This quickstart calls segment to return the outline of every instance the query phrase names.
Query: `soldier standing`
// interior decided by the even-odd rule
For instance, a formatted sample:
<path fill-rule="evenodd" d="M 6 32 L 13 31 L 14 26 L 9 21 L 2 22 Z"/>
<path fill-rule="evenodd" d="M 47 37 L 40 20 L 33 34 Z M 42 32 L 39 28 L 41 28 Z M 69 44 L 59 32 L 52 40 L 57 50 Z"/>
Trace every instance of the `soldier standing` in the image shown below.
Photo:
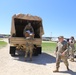
<path fill-rule="evenodd" d="M 33 44 L 34 36 L 34 32 L 33 28 L 29 22 L 28 26 L 27 24 L 24 30 L 24 35 L 26 39 L 26 48 L 25 61 L 26 59 L 29 51 L 30 55 L 30 62 L 32 59 L 33 50 L 34 46 Z"/>
<path fill-rule="evenodd" d="M 67 43 L 68 42 L 64 41 L 64 37 L 63 36 L 59 36 L 61 37 L 58 37 L 59 42 L 57 43 L 56 52 L 56 70 L 52 71 L 55 72 L 59 72 L 60 63 L 61 59 L 64 63 L 67 69 L 68 70 L 69 70 L 67 58 L 67 54 L 68 50 L 67 47 Z"/>
<path fill-rule="evenodd" d="M 73 36 L 70 38 L 70 48 L 71 46 L 70 53 L 70 61 L 74 62 L 74 56 L 75 44 L 75 40 Z"/>
<path fill-rule="evenodd" d="M 67 41 L 67 45 L 68 51 L 68 59 L 69 57 L 69 52 L 71 48 L 70 45 L 69 41 L 70 39 L 65 40 Z"/>

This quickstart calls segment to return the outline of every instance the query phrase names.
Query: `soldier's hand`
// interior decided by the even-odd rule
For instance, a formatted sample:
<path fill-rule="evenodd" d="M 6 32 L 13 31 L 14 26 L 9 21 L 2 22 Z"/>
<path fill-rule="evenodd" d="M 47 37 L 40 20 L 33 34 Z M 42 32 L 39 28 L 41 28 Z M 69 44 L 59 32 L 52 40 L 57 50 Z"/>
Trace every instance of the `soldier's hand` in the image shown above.
<path fill-rule="evenodd" d="M 65 54 L 65 52 L 63 52 L 62 55 L 63 57 Z"/>
<path fill-rule="evenodd" d="M 56 55 L 56 51 L 54 51 L 55 56 Z"/>

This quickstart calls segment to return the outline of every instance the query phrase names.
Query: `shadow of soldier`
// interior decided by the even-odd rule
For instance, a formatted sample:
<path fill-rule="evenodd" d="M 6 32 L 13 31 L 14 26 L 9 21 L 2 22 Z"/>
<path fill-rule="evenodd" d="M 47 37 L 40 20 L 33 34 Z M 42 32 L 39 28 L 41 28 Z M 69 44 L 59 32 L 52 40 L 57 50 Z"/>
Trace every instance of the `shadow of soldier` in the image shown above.
<path fill-rule="evenodd" d="M 72 75 L 76 75 L 76 72 L 75 72 L 71 70 L 67 71 L 61 71 L 58 73 L 64 73 Z"/>
<path fill-rule="evenodd" d="M 32 61 L 31 62 L 29 61 L 29 57 L 27 58 L 28 60 L 26 61 L 25 60 L 24 56 L 18 56 L 14 57 L 14 60 L 17 60 L 22 62 L 26 62 L 31 63 L 36 64 L 46 65 L 48 63 L 55 63 L 56 61 L 55 57 L 47 53 L 43 53 L 37 56 L 33 56 L 32 58 Z"/>

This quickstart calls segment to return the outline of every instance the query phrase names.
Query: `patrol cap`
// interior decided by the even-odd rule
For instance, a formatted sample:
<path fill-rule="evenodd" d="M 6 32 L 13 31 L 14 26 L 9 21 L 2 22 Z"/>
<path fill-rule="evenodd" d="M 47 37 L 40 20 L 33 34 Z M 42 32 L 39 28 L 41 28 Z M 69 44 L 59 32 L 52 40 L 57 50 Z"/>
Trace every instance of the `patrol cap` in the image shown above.
<path fill-rule="evenodd" d="M 75 39 L 73 38 L 75 37 L 71 36 L 72 39 Z"/>
<path fill-rule="evenodd" d="M 31 26 L 31 23 L 28 23 L 28 26 Z"/>
<path fill-rule="evenodd" d="M 60 36 L 57 38 L 61 39 L 59 38 L 64 38 L 64 36 Z"/>

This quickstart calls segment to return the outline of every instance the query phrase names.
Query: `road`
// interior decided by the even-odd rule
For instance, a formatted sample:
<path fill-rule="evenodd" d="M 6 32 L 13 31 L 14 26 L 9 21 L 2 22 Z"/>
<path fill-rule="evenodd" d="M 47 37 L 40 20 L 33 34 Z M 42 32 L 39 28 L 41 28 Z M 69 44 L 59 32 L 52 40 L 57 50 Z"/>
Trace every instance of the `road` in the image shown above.
<path fill-rule="evenodd" d="M 7 44 L 7 46 L 1 49 L 0 50 L 0 75 L 76 75 L 76 60 L 75 58 L 75 62 L 70 62 L 69 60 L 69 65 L 70 71 L 67 71 L 65 66 L 63 62 L 61 62 L 60 67 L 60 72 L 58 73 L 53 73 L 53 71 L 55 68 L 55 56 L 54 55 L 50 53 L 45 53 L 44 51 L 41 55 L 37 56 L 34 56 L 32 61 L 30 63 L 29 59 L 28 61 L 24 61 L 24 56 L 21 56 L 11 57 L 9 53 L 9 44 Z M 8 42 L 7 38 L 6 40 L 5 38 L 4 41 Z"/>

